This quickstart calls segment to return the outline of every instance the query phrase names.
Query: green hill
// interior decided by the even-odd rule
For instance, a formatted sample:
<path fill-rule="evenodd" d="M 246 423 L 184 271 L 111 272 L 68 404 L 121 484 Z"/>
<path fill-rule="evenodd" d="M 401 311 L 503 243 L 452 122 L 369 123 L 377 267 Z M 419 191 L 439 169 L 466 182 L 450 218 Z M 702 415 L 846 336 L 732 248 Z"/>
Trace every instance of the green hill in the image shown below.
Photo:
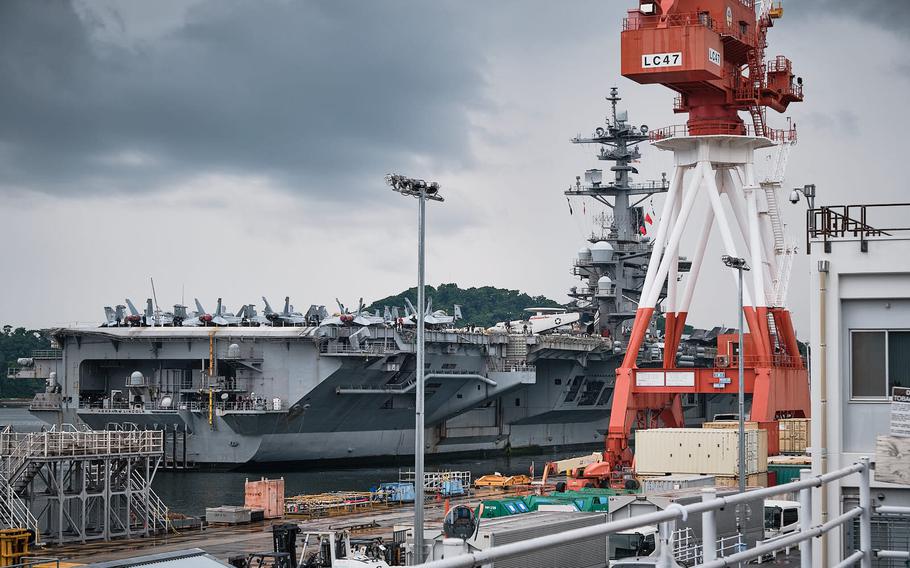
<path fill-rule="evenodd" d="M 499 322 L 526 318 L 527 314 L 523 314 L 524 309 L 530 307 L 562 307 L 559 303 L 543 296 L 532 296 L 517 290 L 511 290 L 487 286 L 462 289 L 454 282 L 437 286 L 426 286 L 427 300 L 432 299 L 433 310 L 442 309 L 451 315 L 454 303 L 461 306 L 464 319 L 462 323 L 466 325 L 489 327 Z M 417 288 L 413 287 L 399 294 L 375 301 L 368 308 L 369 312 L 378 309 L 382 311 L 384 306 L 398 306 L 402 309 L 405 305 L 404 298 L 407 297 L 413 304 L 417 304 Z"/>
<path fill-rule="evenodd" d="M 37 392 L 44 389 L 44 380 L 15 380 L 6 378 L 6 372 L 8 368 L 16 366 L 17 359 L 21 357 L 29 357 L 33 350 L 48 349 L 50 345 L 49 340 L 36 330 L 28 330 L 21 327 L 13 329 L 11 325 L 5 325 L 0 332 L 0 363 L 3 373 L 0 377 L 0 398 L 30 398 Z"/>

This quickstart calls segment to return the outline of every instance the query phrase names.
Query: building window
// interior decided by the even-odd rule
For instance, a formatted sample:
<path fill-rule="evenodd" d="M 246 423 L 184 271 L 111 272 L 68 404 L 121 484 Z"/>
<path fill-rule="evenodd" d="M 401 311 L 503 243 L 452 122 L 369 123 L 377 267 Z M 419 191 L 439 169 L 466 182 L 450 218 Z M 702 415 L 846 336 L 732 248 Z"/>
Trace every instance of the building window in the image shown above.
<path fill-rule="evenodd" d="M 557 385 L 557 386 L 562 384 L 562 380 L 561 378 L 558 378 L 554 379 L 554 384 Z"/>
<path fill-rule="evenodd" d="M 515 401 L 515 405 L 516 407 L 520 407 L 520 398 L 516 398 Z"/>
<path fill-rule="evenodd" d="M 910 387 L 910 331 L 890 330 L 851 330 L 851 398 L 857 399 L 886 398 L 890 395 L 892 387 L 899 386 Z"/>

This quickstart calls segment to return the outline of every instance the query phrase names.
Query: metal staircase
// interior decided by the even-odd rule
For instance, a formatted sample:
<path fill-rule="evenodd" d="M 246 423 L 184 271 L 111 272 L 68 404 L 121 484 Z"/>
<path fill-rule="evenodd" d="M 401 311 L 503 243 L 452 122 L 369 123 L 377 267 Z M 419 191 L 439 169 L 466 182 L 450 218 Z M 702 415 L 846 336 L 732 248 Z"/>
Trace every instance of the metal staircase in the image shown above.
<path fill-rule="evenodd" d="M 150 430 L 82 430 L 67 426 L 42 432 L 16 433 L 7 428 L 0 432 L 0 525 L 34 530 L 37 540 L 55 543 L 147 535 L 169 530 L 168 508 L 151 488 L 151 482 L 163 456 L 164 443 L 163 432 Z M 110 511 L 110 517 L 69 513 L 80 510 Z M 127 507 L 111 506 L 111 501 L 127 497 Z"/>
<path fill-rule="evenodd" d="M 42 544 L 41 539 L 41 532 L 37 518 L 32 513 L 25 502 L 19 496 L 3 475 L 0 473 L 0 526 L 5 529 L 22 528 L 32 531 L 35 536 L 36 544 Z"/>

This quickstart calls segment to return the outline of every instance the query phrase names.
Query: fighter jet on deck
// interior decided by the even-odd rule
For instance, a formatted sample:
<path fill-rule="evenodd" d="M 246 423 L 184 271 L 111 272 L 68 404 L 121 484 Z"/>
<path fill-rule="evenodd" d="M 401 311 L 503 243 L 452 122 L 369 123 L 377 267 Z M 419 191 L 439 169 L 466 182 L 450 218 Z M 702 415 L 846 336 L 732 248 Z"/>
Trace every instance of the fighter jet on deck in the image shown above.
<path fill-rule="evenodd" d="M 432 299 L 429 299 L 424 315 L 424 321 L 425 325 L 436 326 L 444 326 L 451 325 L 455 322 L 463 318 L 460 305 L 454 305 L 453 311 L 453 315 L 449 315 L 443 310 L 432 311 Z M 402 320 L 402 324 L 407 326 L 416 325 L 417 321 L 417 310 L 407 297 L 405 299 L 407 316 Z"/>
<path fill-rule="evenodd" d="M 352 325 L 367 326 L 380 324 L 384 324 L 385 320 L 377 311 L 374 316 L 364 312 L 363 298 L 360 298 L 357 311 L 352 313 L 336 298 L 336 302 L 339 308 L 339 312 L 329 317 L 324 318 L 319 325 L 337 326 L 340 325 Z"/>

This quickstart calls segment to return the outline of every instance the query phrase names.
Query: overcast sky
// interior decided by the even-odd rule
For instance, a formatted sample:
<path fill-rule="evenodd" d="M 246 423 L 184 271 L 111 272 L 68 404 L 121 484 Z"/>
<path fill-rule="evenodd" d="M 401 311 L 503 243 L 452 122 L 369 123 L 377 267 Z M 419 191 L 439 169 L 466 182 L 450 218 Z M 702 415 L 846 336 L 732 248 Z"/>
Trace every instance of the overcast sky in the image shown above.
<path fill-rule="evenodd" d="M 247 2 L 220 0 L 93 1 L 5 0 L 0 3 L 0 225 L 3 229 L 1 323 L 39 327 L 102 320 L 102 306 L 149 297 L 151 275 L 162 306 L 197 297 L 210 307 L 220 295 L 231 308 L 269 296 L 274 304 L 289 294 L 297 307 L 381 298 L 415 284 L 416 204 L 387 190 L 382 176 L 393 171 L 440 181 L 447 201 L 429 205 L 428 281 L 514 288 L 565 302 L 574 252 L 583 244 L 584 222 L 569 213 L 562 191 L 585 169 L 598 166 L 592 150 L 571 145 L 568 139 L 602 124 L 609 87 L 619 86 L 633 122 L 657 127 L 681 121 L 671 113 L 672 93 L 661 86 L 640 86 L 619 76 L 619 38 L 623 14 L 635 0 L 285 1 Z M 820 203 L 907 201 L 903 171 L 907 153 L 910 1 L 788 0 L 785 17 L 771 31 L 769 55 L 787 54 L 805 81 L 806 103 L 790 107 L 801 138 L 790 159 L 787 185 L 818 184 Z M 708 261 L 690 320 L 699 325 L 734 322 L 734 293 L 718 262 Z M 808 261 L 800 256 L 789 293 L 799 327 L 805 335 Z M 658 177 L 671 166 L 670 155 L 645 147 L 640 179 Z M 787 205 L 786 216 L 795 239 L 803 241 L 804 209 Z"/>

